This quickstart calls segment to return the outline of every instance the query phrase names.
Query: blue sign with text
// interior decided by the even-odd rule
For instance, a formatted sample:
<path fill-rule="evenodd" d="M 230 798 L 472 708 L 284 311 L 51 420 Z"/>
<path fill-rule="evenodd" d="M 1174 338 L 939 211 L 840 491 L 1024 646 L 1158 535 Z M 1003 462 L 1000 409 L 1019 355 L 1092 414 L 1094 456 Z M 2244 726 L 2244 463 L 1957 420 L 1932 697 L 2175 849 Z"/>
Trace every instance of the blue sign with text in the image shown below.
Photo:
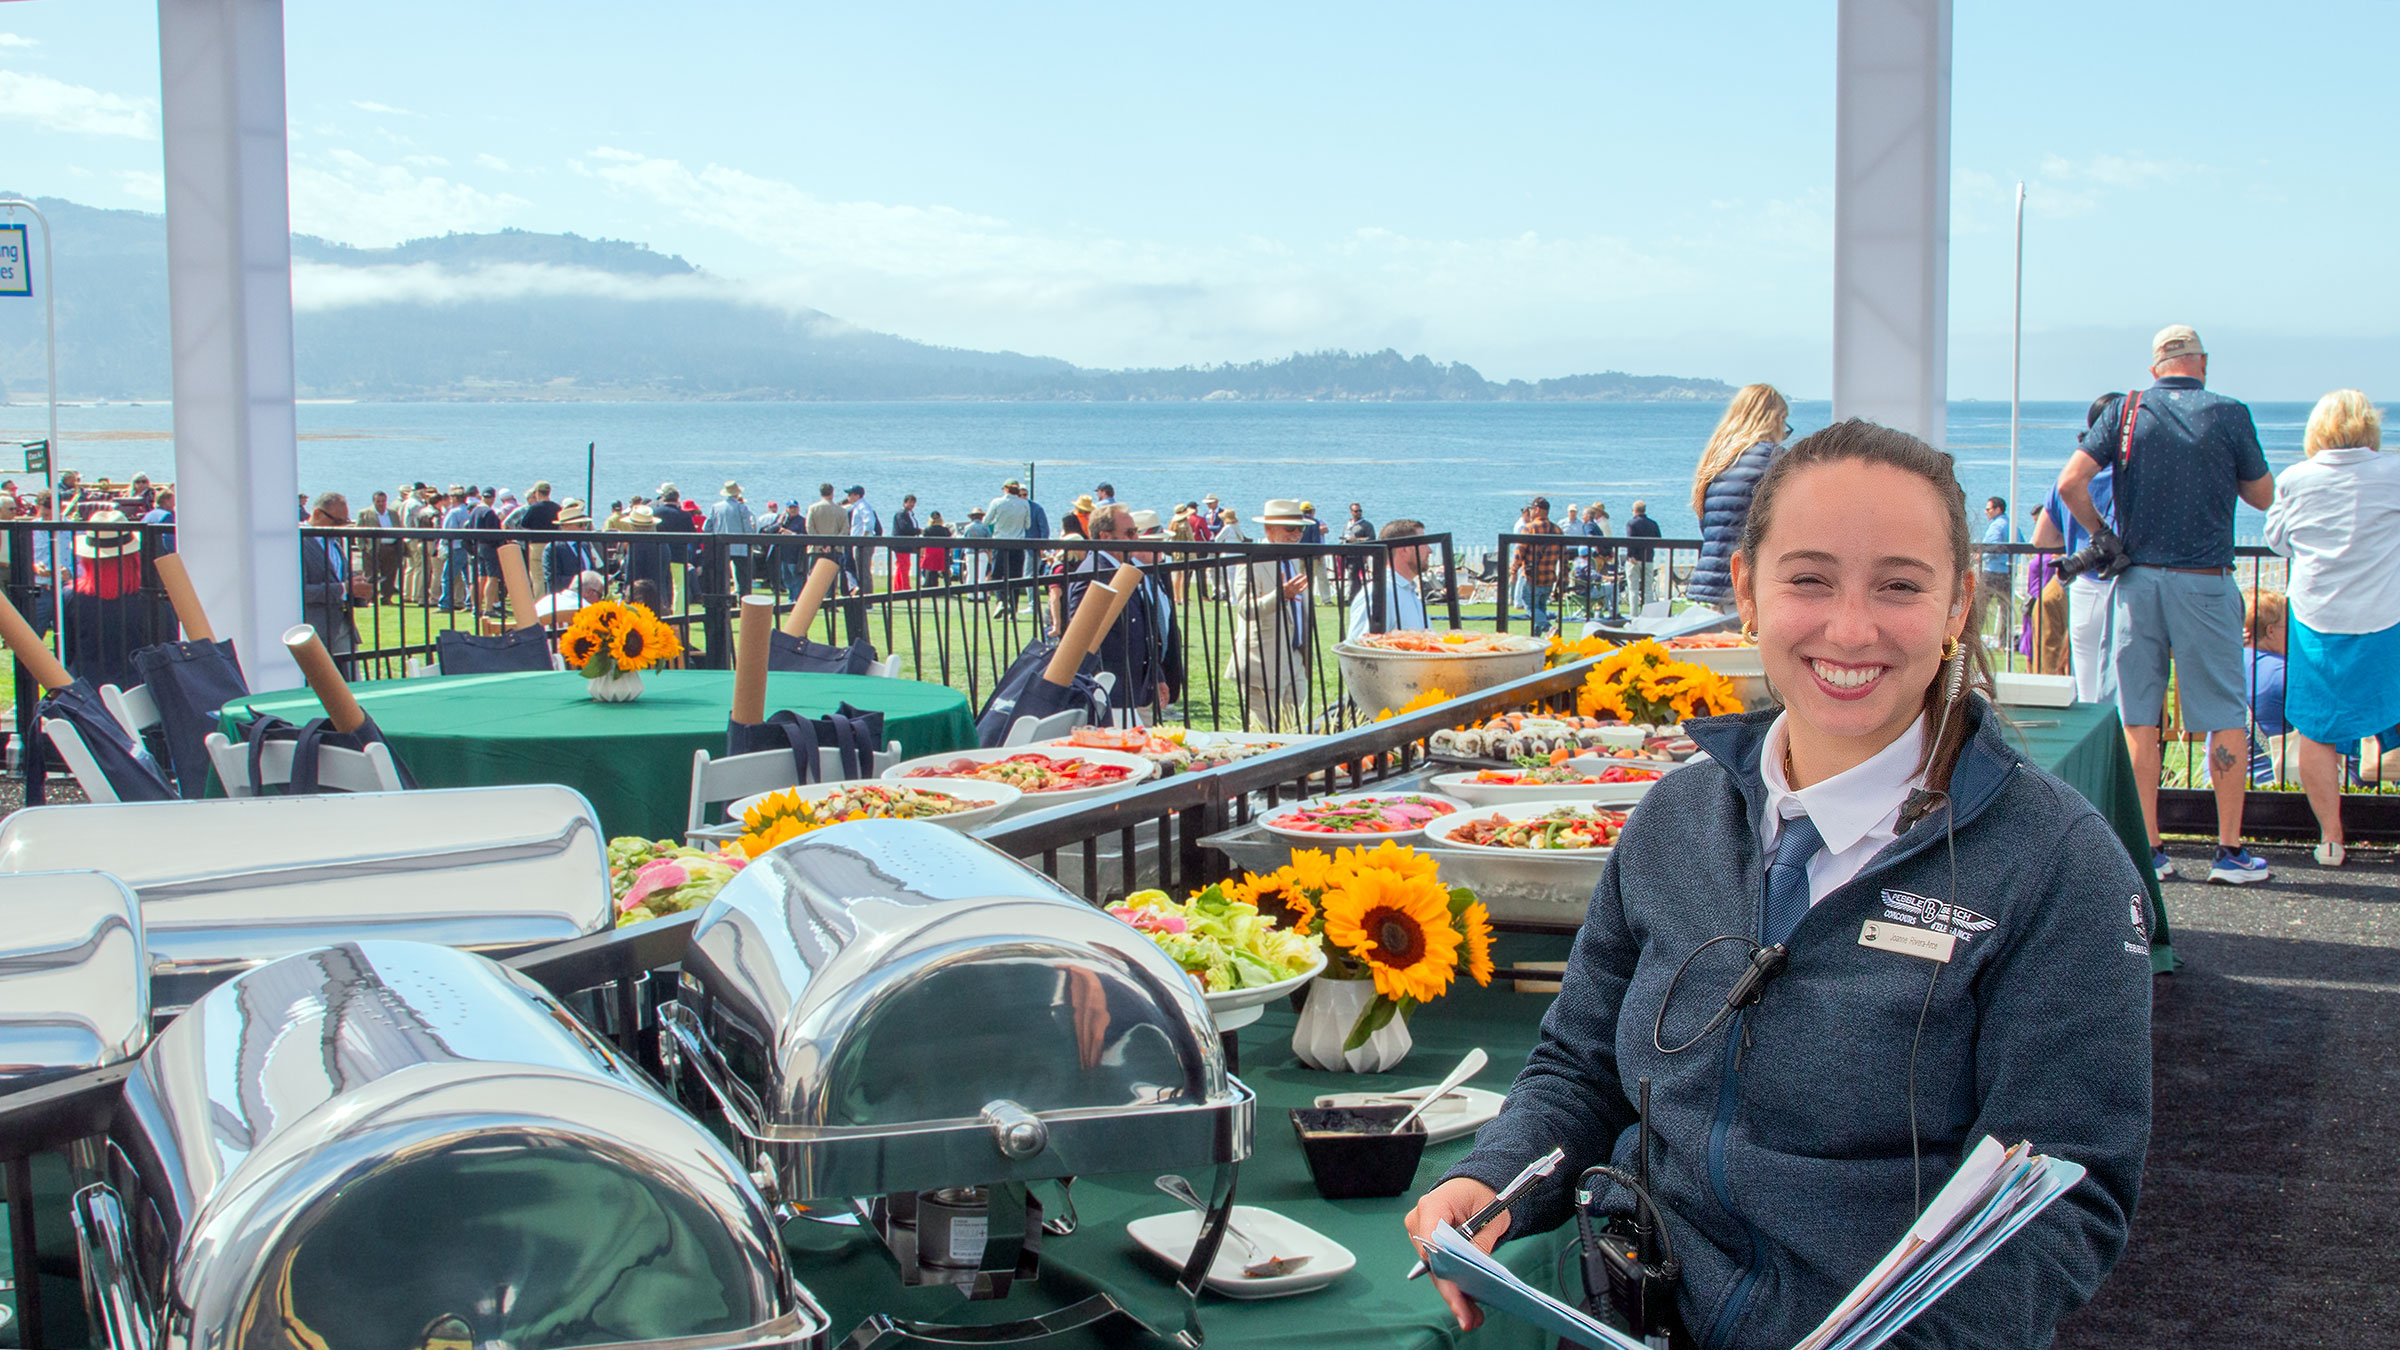
<path fill-rule="evenodd" d="M 33 293 L 27 242 L 28 225 L 22 223 L 0 225 L 0 296 L 15 297 L 30 297 Z"/>

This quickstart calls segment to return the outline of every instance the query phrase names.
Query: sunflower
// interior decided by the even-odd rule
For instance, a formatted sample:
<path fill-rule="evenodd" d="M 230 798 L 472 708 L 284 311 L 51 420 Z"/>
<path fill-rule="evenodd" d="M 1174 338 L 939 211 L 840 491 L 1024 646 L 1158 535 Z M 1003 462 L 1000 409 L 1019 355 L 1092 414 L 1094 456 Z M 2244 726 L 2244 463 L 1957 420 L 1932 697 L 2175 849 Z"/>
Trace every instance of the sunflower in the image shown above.
<path fill-rule="evenodd" d="M 1396 709 L 1387 709 L 1377 715 L 1375 720 L 1379 722 L 1418 711 L 1449 700 L 1450 696 L 1444 690 L 1430 689 L 1421 692 Z"/>
<path fill-rule="evenodd" d="M 610 656 L 620 671 L 637 672 L 679 655 L 681 647 L 672 630 L 648 615 L 646 608 L 636 607 L 637 611 L 610 642 Z"/>
<path fill-rule="evenodd" d="M 1463 933 L 1463 947 L 1465 971 L 1479 986 L 1489 986 L 1494 969 L 1492 954 L 1492 932 L 1486 908 L 1479 902 L 1470 902 L 1458 917 Z"/>
<path fill-rule="evenodd" d="M 1316 908 L 1310 899 L 1297 891 L 1284 870 L 1265 874 L 1245 874 L 1241 882 L 1226 885 L 1224 892 L 1228 899 L 1250 904 L 1263 915 L 1275 918 L 1294 931 L 1306 931 L 1306 924 L 1315 918 Z"/>
<path fill-rule="evenodd" d="M 1410 879 L 1434 879 L 1438 870 L 1437 860 L 1412 848 L 1387 839 L 1379 842 L 1372 849 L 1362 846 L 1339 847 L 1336 852 L 1332 869 L 1343 873 L 1371 869 L 1383 870 Z"/>
<path fill-rule="evenodd" d="M 737 845 L 748 858 L 755 859 L 782 843 L 820 827 L 817 823 L 794 816 L 784 816 L 775 820 L 762 830 L 755 830 L 743 833 Z"/>
<path fill-rule="evenodd" d="M 1322 849 L 1294 849 L 1289 862 L 1281 871 L 1294 887 L 1313 895 L 1322 893 L 1329 884 L 1329 875 L 1334 865 L 1333 861 Z"/>
<path fill-rule="evenodd" d="M 1577 690 L 1577 704 L 1580 715 L 1596 717 L 1605 714 L 1627 720 L 1628 712 L 1621 687 L 1595 669 Z"/>
<path fill-rule="evenodd" d="M 1368 966 L 1380 996 L 1428 1002 L 1445 992 L 1456 971 L 1460 935 L 1450 922 L 1447 891 L 1433 880 L 1373 869 L 1348 874 L 1343 885 L 1326 896 L 1325 937 Z"/>
<path fill-rule="evenodd" d="M 566 667 L 572 670 L 580 670 L 591 662 L 593 658 L 604 653 L 607 645 L 605 637 L 595 629 L 577 625 L 564 634 L 560 640 L 560 652 Z"/>

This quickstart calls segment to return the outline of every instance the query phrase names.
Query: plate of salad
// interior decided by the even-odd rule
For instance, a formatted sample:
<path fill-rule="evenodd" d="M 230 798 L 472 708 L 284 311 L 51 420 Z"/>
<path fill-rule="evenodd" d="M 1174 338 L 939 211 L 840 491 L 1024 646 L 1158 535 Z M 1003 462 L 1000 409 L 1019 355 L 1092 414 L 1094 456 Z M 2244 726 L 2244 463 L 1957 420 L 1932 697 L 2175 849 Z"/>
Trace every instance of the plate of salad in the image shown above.
<path fill-rule="evenodd" d="M 1639 800 L 1664 771 L 1609 763 L 1594 767 L 1587 760 L 1563 764 L 1509 769 L 1472 770 L 1435 775 L 1429 784 L 1438 791 L 1474 806 L 1490 806 L 1542 800 L 1588 800 L 1623 806 Z"/>
<path fill-rule="evenodd" d="M 1149 758 L 1113 751 L 1053 744 L 958 751 L 907 760 L 882 772 L 883 780 L 904 782 L 924 778 L 963 779 L 998 783 L 1017 788 L 1024 796 L 1006 814 L 1017 814 L 1096 797 L 1151 778 L 1158 768 Z"/>
<path fill-rule="evenodd" d="M 740 852 L 710 851 L 673 842 L 623 835 L 607 841 L 607 854 L 617 926 L 625 926 L 703 906 L 748 863 Z"/>
<path fill-rule="evenodd" d="M 1339 794 L 1315 798 L 1272 811 L 1261 822 L 1263 828 L 1282 838 L 1321 844 L 1326 838 L 1399 838 L 1418 833 L 1433 822 L 1462 810 L 1462 802 L 1435 793 L 1386 791 Z"/>
<path fill-rule="evenodd" d="M 1428 845 L 1518 856 L 1600 857 L 1612 848 L 1627 819 L 1627 812 L 1589 801 L 1556 799 L 1515 804 L 1460 815 L 1427 829 Z"/>
<path fill-rule="evenodd" d="M 1232 1030 L 1258 1020 L 1265 1006 L 1303 986 L 1326 967 L 1316 938 L 1292 932 L 1249 904 L 1231 900 L 1214 884 L 1180 903 L 1158 890 L 1137 891 L 1107 909 L 1160 947 L 1198 984 L 1220 1031 Z"/>
<path fill-rule="evenodd" d="M 913 778 L 906 784 L 852 781 L 814 784 L 754 794 L 730 803 L 726 813 L 730 824 L 717 831 L 728 838 L 738 838 L 752 810 L 785 796 L 806 805 L 812 817 L 829 822 L 855 818 L 927 819 L 954 829 L 971 830 L 998 817 L 1022 797 L 1018 790 L 1002 783 L 968 779 L 927 778 Z"/>

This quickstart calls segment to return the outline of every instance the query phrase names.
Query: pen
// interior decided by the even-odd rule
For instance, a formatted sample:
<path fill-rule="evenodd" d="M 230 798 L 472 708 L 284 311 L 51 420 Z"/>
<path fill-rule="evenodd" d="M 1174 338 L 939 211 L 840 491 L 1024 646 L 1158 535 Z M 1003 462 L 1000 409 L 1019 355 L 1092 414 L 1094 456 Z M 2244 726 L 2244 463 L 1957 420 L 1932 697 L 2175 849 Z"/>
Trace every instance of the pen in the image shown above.
<path fill-rule="evenodd" d="M 1550 1176 L 1563 1160 L 1563 1148 L 1555 1147 L 1525 1168 L 1487 1204 L 1466 1220 L 1458 1230 L 1461 1235 L 1471 1239 L 1525 1193 L 1536 1182 Z M 1420 1259 L 1410 1270 L 1406 1278 L 1412 1281 L 1428 1271 L 1427 1261 Z"/>

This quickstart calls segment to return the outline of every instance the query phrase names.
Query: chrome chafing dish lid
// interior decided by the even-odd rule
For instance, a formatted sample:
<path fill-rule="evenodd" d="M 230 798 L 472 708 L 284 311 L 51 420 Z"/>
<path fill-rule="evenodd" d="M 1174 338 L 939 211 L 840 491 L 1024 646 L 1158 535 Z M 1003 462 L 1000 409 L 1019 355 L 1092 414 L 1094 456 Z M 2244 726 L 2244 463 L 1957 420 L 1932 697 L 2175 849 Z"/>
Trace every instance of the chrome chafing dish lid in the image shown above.
<path fill-rule="evenodd" d="M 662 1011 L 670 1034 L 745 1137 L 774 1146 L 786 1200 L 1235 1161 L 1249 1153 L 1252 1094 L 1226 1073 L 1222 1045 L 1199 990 L 1177 965 L 1140 933 L 981 841 L 927 822 L 867 820 L 827 826 L 768 852 L 728 883 L 693 926 L 678 1001 Z"/>
<path fill-rule="evenodd" d="M 681 1350 L 818 1341 L 825 1318 L 791 1281 L 767 1204 L 728 1150 L 534 984 L 482 957 L 430 944 L 367 941 L 326 947 L 257 968 L 211 991 L 157 1037 L 127 1085 L 127 1108 L 114 1135 L 116 1183 L 128 1191 L 125 1266 L 164 1344 L 226 1347 L 505 1345 L 521 1350 L 671 1341 Z"/>
<path fill-rule="evenodd" d="M 95 871 L 62 871 L 0 876 L 0 913 L 8 916 L 0 935 L 0 1094 L 77 1071 L 98 1068 L 132 1057 L 150 1038 L 150 1002 L 139 908 L 133 893 L 115 877 Z"/>
<path fill-rule="evenodd" d="M 503 954 L 605 930 L 613 922 L 604 838 L 583 795 L 556 785 L 390 793 L 85 805 L 23 809 L 0 823 L 0 873 L 107 864 L 140 898 L 147 951 L 161 1006 L 180 1006 L 232 973 L 329 943 L 353 939 L 406 939 Z"/>

